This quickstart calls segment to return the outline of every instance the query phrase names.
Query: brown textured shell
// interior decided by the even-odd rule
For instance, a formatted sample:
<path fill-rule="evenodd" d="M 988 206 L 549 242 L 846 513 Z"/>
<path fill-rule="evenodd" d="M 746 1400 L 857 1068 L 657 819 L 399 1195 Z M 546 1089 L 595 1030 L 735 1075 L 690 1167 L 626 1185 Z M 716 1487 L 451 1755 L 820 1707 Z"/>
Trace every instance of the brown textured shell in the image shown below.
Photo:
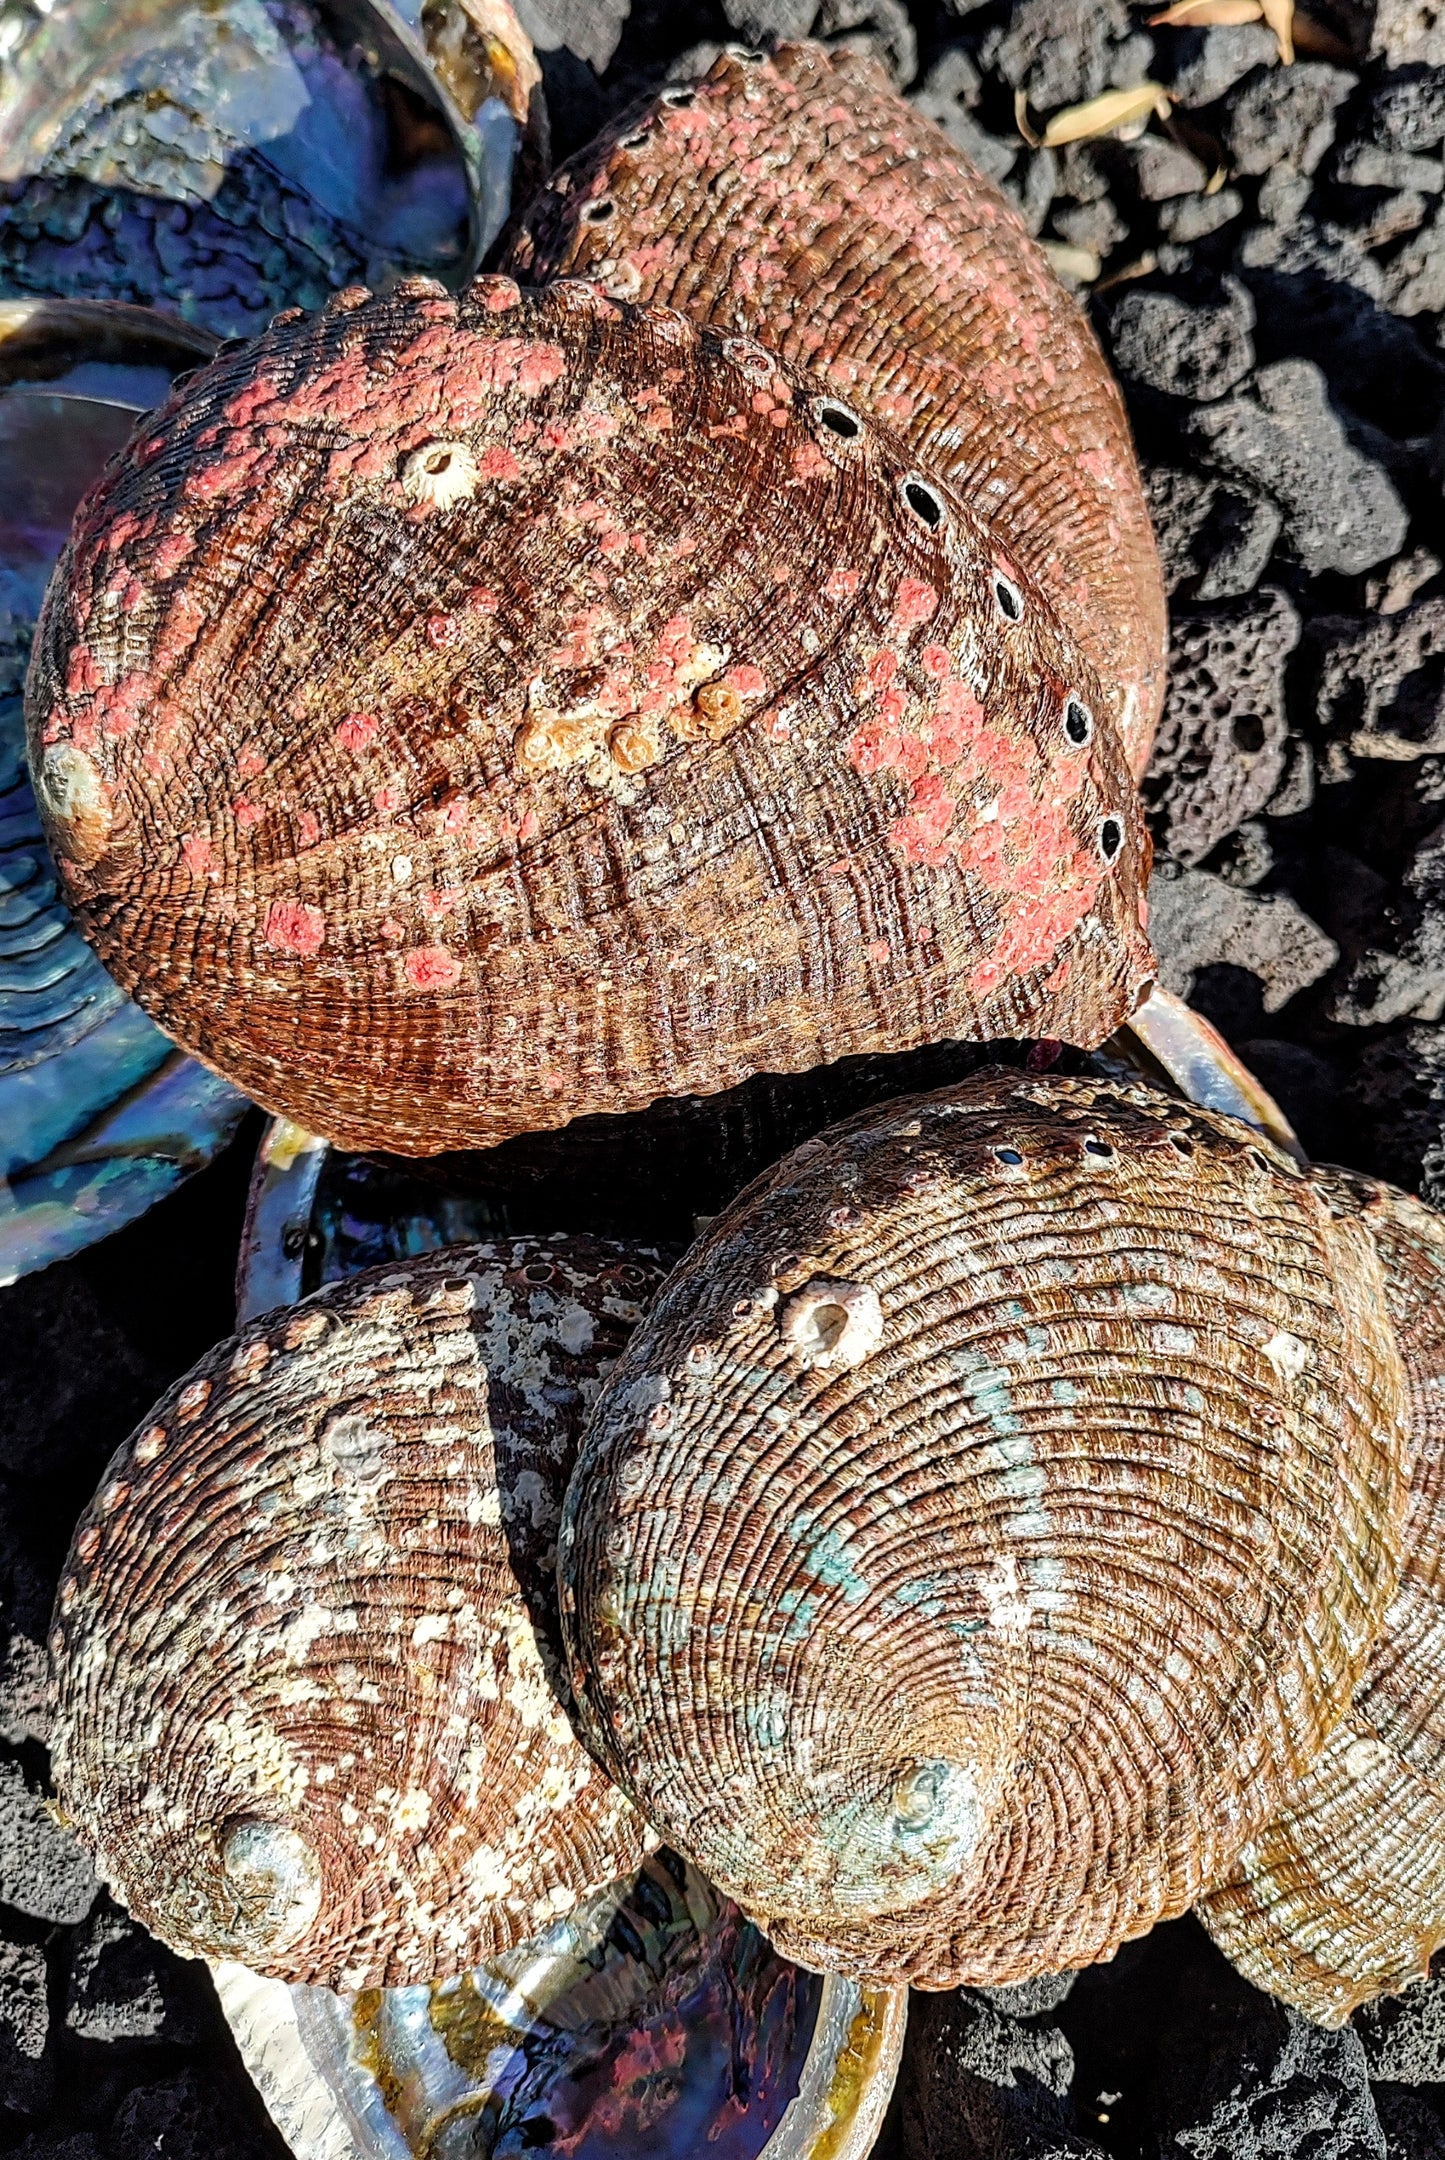
<path fill-rule="evenodd" d="M 1036 579 L 1095 668 L 1136 773 L 1145 767 L 1165 688 L 1166 612 L 1161 572 L 1122 400 L 1086 320 L 1003 195 L 951 148 L 939 129 L 897 95 L 872 57 L 806 43 L 782 45 L 772 56 L 723 54 L 700 85 L 670 88 L 629 112 L 560 170 L 514 231 L 507 265 L 524 277 L 582 273 L 624 298 L 663 301 L 722 328 L 747 330 L 896 428 L 925 466 L 947 478 Z"/>
<path fill-rule="evenodd" d="M 1421 1978 L 1445 1936 L 1445 1220 L 1411 1196 L 1353 1173 L 1318 1169 L 1309 1174 L 1335 1204 L 1354 1207 L 1373 1234 L 1384 1266 L 1387 1297 L 1407 1375 L 1415 1462 L 1400 1581 L 1347 1715 L 1289 1796 L 1287 1807 L 1245 1848 L 1227 1882 L 1201 1902 L 1199 1915 L 1244 1976 L 1326 2025 L 1339 2026 L 1357 2004 Z"/>
<path fill-rule="evenodd" d="M 1247 1127 L 1140 1088 L 995 1073 L 862 1115 L 796 1152 L 731 1206 L 668 1280 L 589 1420 L 558 1539 L 562 1614 L 581 1729 L 658 1829 L 761 1921 L 788 1956 L 857 1975 L 934 1987 L 1013 1980 L 1092 1960 L 1192 1902 L 1268 1815 L 1344 1710 L 1395 1582 L 1407 1485 L 1404 1384 L 1370 1237 Z"/>
<path fill-rule="evenodd" d="M 912 481 L 912 458 L 887 432 L 853 420 L 748 340 L 720 340 L 667 311 L 625 311 L 576 282 L 530 297 L 494 279 L 457 300 L 422 281 L 383 301 L 346 293 L 319 320 L 286 322 L 196 376 L 90 497 L 46 605 L 28 692 L 36 786 L 80 924 L 110 968 L 172 1035 L 268 1107 L 343 1143 L 427 1154 L 860 1052 L 953 1037 L 1048 1034 L 1092 1045 L 1132 1008 L 1154 970 L 1139 922 L 1145 834 L 1095 678 L 1040 593 L 948 491 Z"/>
<path fill-rule="evenodd" d="M 409 1983 L 454 1973 L 538 1933 L 588 1893 L 637 1866 L 652 1840 L 632 1807 L 577 1744 L 555 1688 L 552 1539 L 583 1413 L 663 1270 L 646 1252 L 582 1239 L 465 1246 L 354 1278 L 261 1320 L 202 1360 L 116 1458 L 76 1534 L 57 1599 L 55 1775 L 64 1808 L 117 1895 L 150 1930 L 184 1953 L 232 1957 L 270 1975 L 346 1988 Z"/>

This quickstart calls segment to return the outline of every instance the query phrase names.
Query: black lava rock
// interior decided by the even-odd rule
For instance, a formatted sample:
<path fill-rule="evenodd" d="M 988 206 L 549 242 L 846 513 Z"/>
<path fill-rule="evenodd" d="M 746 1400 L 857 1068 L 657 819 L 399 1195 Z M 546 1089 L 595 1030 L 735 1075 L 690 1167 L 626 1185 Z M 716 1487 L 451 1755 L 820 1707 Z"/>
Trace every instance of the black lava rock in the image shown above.
<path fill-rule="evenodd" d="M 1193 412 L 1188 430 L 1208 463 L 1271 497 L 1281 510 L 1293 549 L 1307 571 L 1360 572 L 1400 551 L 1409 524 L 1404 506 L 1382 468 L 1353 447 L 1329 399 L 1325 376 L 1312 362 L 1289 359 L 1258 370 L 1249 395 L 1241 393 Z"/>
<path fill-rule="evenodd" d="M 1376 2085 L 1373 2090 L 1377 2114 L 1385 2137 L 1387 2160 L 1445 2160 L 1445 2128 L 1439 2115 L 1422 2096 L 1401 2088 Z"/>
<path fill-rule="evenodd" d="M 528 33 L 540 53 L 564 48 L 598 72 L 604 71 L 614 56 L 630 11 L 630 0 L 523 0 L 519 10 Z"/>
<path fill-rule="evenodd" d="M 1222 138 L 1235 172 L 1259 176 L 1282 164 L 1304 174 L 1312 174 L 1335 138 L 1335 112 L 1356 86 L 1357 77 L 1344 70 L 1319 62 L 1302 61 L 1288 69 L 1275 68 L 1252 75 L 1229 96 Z"/>
<path fill-rule="evenodd" d="M 166 2040 L 189 2045 L 198 2037 L 198 2023 L 191 1998 L 194 1991 L 187 1968 L 106 1896 L 99 1898 L 72 1945 L 65 2011 L 66 2028 L 80 2039 L 104 2042 Z"/>
<path fill-rule="evenodd" d="M 982 81 L 970 53 L 962 45 L 948 48 L 909 95 L 912 103 L 943 130 L 955 148 L 988 177 L 1000 182 L 1013 170 L 1020 146 L 986 130 L 974 114 Z"/>
<path fill-rule="evenodd" d="M 1372 1026 L 1408 1018 L 1439 1019 L 1445 1010 L 1445 826 L 1439 826 L 1419 841 L 1407 857 L 1396 894 L 1371 911 L 1369 933 L 1330 1000 L 1329 1018 L 1346 1026 Z"/>
<path fill-rule="evenodd" d="M 1182 245 L 1206 238 L 1240 217 L 1244 209 L 1244 199 L 1237 189 L 1225 185 L 1214 192 L 1177 198 L 1161 205 L 1158 216 L 1159 231 L 1169 242 Z"/>
<path fill-rule="evenodd" d="M 1191 303 L 1167 291 L 1129 290 L 1115 303 L 1108 321 L 1108 337 L 1115 366 L 1123 376 L 1164 394 L 1195 401 L 1220 399 L 1242 381 L 1254 365 L 1253 328 L 1256 313 L 1252 297 L 1237 280 L 1227 278 L 1217 301 Z"/>
<path fill-rule="evenodd" d="M 27 2137 L 14 2149 L 13 2160 L 108 2160 L 91 2132 L 83 2130 L 56 2138 L 37 2134 Z"/>
<path fill-rule="evenodd" d="M 1160 203 L 1203 192 L 1210 176 L 1202 161 L 1183 145 L 1163 136 L 1147 134 L 1129 148 L 1127 168 L 1135 190 L 1142 201 Z"/>
<path fill-rule="evenodd" d="M 971 1991 L 997 2010 L 1015 2019 L 1036 2018 L 1059 2007 L 1068 1997 L 1078 1976 L 1074 1970 L 1027 1980 L 977 1988 Z"/>
<path fill-rule="evenodd" d="M 86 1915 L 99 1888 L 91 1864 L 77 1843 L 48 1810 L 45 1792 L 15 1754 L 5 1748 L 0 1751 L 0 1900 L 35 1918 L 59 1924 L 74 1924 Z"/>
<path fill-rule="evenodd" d="M 1074 2060 L 1067 2039 L 1047 2015 L 1020 2016 L 999 2008 L 980 1991 L 965 1989 L 950 1993 L 913 1996 L 900 2087 L 902 2160 L 1060 2160 L 1097 2154 L 1098 2149 L 1072 2135 L 1069 2095 Z"/>
<path fill-rule="evenodd" d="M 1395 614 L 1363 617 L 1319 616 L 1311 623 L 1306 640 L 1307 680 L 1312 681 L 1315 722 L 1321 742 L 1333 756 L 1333 770 L 1343 775 L 1351 758 L 1405 761 L 1445 751 L 1445 599 L 1427 599 Z"/>
<path fill-rule="evenodd" d="M 1277 61 L 1277 46 L 1272 33 L 1261 23 L 1168 31 L 1159 34 L 1156 71 L 1160 80 L 1168 84 L 1178 102 L 1186 108 L 1211 106 L 1254 70 L 1271 66 Z"/>
<path fill-rule="evenodd" d="M 108 2160 L 274 2160 L 275 2143 L 258 2135 L 252 2125 L 231 2106 L 222 2086 L 194 2069 L 132 2091 L 116 2112 L 107 2143 Z"/>
<path fill-rule="evenodd" d="M 1284 691 L 1284 667 L 1300 636 L 1299 616 L 1282 592 L 1268 589 L 1249 602 L 1200 614 L 1176 615 L 1172 624 L 1168 692 L 1146 784 L 1154 829 L 1168 852 L 1185 865 L 1197 865 L 1223 839 L 1269 803 L 1283 774 L 1287 728 Z"/>
<path fill-rule="evenodd" d="M 1422 152 L 1436 149 L 1445 143 L 1445 70 L 1415 68 L 1387 78 L 1370 95 L 1365 122 L 1371 139 L 1380 144 L 1399 151 Z"/>
<path fill-rule="evenodd" d="M 872 51 L 883 61 L 897 86 L 910 83 L 916 71 L 917 47 L 913 26 L 901 0 L 722 0 L 723 11 L 731 28 L 752 44 L 765 47 L 770 41 L 812 36 L 828 42 L 840 39 Z M 585 16 L 593 0 L 569 0 L 579 15 Z"/>
<path fill-rule="evenodd" d="M 44 1947 L 35 1941 L 0 1938 L 0 2106 L 23 2116 L 37 2116 L 47 2109 L 53 2097 L 55 2074 L 54 2056 L 49 2047 L 50 2027 L 47 1962 Z"/>
<path fill-rule="evenodd" d="M 1321 2160 L 1387 2160 L 1384 2136 L 1372 2102 L 1363 2047 L 1353 2031 L 1326 2032 L 1240 1982 L 1202 2005 L 1193 2034 L 1177 2033 L 1178 2047 L 1157 2100 L 1161 2151 L 1186 2152 L 1195 2160 Z"/>
<path fill-rule="evenodd" d="M 1408 1989 L 1401 1995 L 1371 2003 L 1356 2013 L 1353 2023 L 1360 2038 L 1371 2078 L 1403 2084 L 1445 2084 L 1445 1971 Z"/>
<path fill-rule="evenodd" d="M 1044 112 L 1097 96 L 1108 88 L 1129 86 L 1148 77 L 1153 43 L 1121 0 L 1017 0 L 1006 25 L 987 36 L 979 54 L 985 65 L 996 69 L 1010 87 L 1024 90 L 1032 106 Z"/>
<path fill-rule="evenodd" d="M 1358 1058 L 1347 1088 L 1353 1118 L 1352 1143 L 1359 1166 L 1412 1190 L 1435 1207 L 1445 1207 L 1445 1026 L 1417 1022 L 1388 1032 L 1369 1044 Z"/>
<path fill-rule="evenodd" d="M 1182 868 L 1166 859 L 1157 866 L 1150 888 L 1150 930 L 1165 987 L 1188 999 L 1205 971 L 1226 969 L 1244 976 L 1254 987 L 1262 1013 L 1277 1013 L 1302 991 L 1327 974 L 1339 957 L 1336 945 L 1287 893 L 1262 895 L 1242 889 L 1205 870 Z"/>
<path fill-rule="evenodd" d="M 1445 224 L 1438 209 L 1383 268 L 1382 298 L 1393 314 L 1409 318 L 1445 311 Z"/>

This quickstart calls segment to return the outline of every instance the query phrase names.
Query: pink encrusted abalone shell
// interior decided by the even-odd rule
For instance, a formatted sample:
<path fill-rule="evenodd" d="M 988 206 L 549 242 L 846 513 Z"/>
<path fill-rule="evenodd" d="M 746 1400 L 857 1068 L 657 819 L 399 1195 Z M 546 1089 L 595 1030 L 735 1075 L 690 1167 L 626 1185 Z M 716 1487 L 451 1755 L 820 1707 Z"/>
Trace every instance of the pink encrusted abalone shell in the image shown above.
<path fill-rule="evenodd" d="M 1161 571 L 1122 400 L 1085 318 L 1006 199 L 898 94 L 872 57 L 798 42 L 769 55 L 724 53 L 697 86 L 673 86 L 628 112 L 563 167 L 522 215 L 505 264 L 521 276 L 587 274 L 621 297 L 666 302 L 721 328 L 748 331 L 896 429 L 925 467 L 947 478 L 1040 585 L 1092 664 L 1137 773 L 1146 763 L 1165 688 L 1166 611 Z"/>
<path fill-rule="evenodd" d="M 554 1652 L 553 1539 L 582 1416 L 664 1270 L 650 1253 L 597 1241 L 519 1239 L 452 1250 L 371 1271 L 262 1318 L 200 1361 L 114 1459 L 73 1540 L 55 1609 L 55 1777 L 68 1820 L 127 1909 L 182 1954 L 233 1957 L 263 1973 L 347 1989 L 411 1983 L 454 1974 L 539 1933 L 589 1893 L 638 1866 L 652 1840 L 639 1816 L 572 1736 Z"/>
<path fill-rule="evenodd" d="M 1326 2026 L 1340 2026 L 1358 2004 L 1424 1977 L 1445 1936 L 1445 1219 L 1412 1196 L 1354 1173 L 1316 1168 L 1309 1175 L 1336 1205 L 1357 1211 L 1381 1253 L 1388 1305 L 1408 1380 L 1414 1466 L 1400 1580 L 1352 1703 L 1318 1759 L 1287 1795 L 1285 1807 L 1246 1847 L 1226 1881 L 1200 1902 L 1200 1918 L 1244 1976 Z"/>
<path fill-rule="evenodd" d="M 588 1422 L 558 1537 L 562 1615 L 581 1730 L 657 1828 L 802 1962 L 876 1981 L 936 1987 L 1014 1981 L 1091 1961 L 1191 1903 L 1270 1815 L 1345 1709 L 1396 1581 L 1408 1482 L 1405 1382 L 1370 1235 L 1246 1125 L 1142 1088 L 997 1072 L 866 1112 L 789 1155 L 720 1215 L 656 1298 Z"/>
<path fill-rule="evenodd" d="M 1154 972 L 1140 920 L 1147 839 L 1100 683 L 1044 593 L 963 500 L 919 475 L 903 444 L 744 337 L 720 338 L 667 309 L 628 309 L 571 280 L 529 297 L 497 278 L 456 299 L 422 280 L 379 300 L 351 291 L 313 321 L 289 320 L 200 373 L 139 437 L 86 504 L 46 605 L 27 694 L 36 784 L 79 923 L 111 970 L 169 1032 L 266 1106 L 345 1144 L 427 1154 L 839 1058 L 951 1037 L 1047 1035 L 1093 1045 L 1132 1009 Z"/>

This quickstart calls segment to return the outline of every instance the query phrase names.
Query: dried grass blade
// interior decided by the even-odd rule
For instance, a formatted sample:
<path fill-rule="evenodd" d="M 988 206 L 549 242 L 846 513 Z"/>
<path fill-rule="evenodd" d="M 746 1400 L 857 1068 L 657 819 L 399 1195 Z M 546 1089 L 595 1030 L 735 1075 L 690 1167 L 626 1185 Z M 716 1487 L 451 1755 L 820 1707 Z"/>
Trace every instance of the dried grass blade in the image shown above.
<path fill-rule="evenodd" d="M 1150 80 L 1129 88 L 1112 90 L 1078 105 L 1065 108 L 1053 115 L 1047 123 L 1041 145 L 1051 148 L 1075 141 L 1109 134 L 1117 128 L 1154 115 L 1165 117 L 1170 109 L 1170 93 L 1161 85 Z"/>

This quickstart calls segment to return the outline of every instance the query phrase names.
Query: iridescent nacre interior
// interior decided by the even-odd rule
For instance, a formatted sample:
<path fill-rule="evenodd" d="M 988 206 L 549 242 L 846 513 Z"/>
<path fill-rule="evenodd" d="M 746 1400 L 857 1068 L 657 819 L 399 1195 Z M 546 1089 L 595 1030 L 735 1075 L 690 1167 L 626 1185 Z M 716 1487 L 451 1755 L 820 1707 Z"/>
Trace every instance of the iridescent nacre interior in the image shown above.
<path fill-rule="evenodd" d="M 10 1204 L 0 1217 L 0 1282 L 78 1250 L 137 1215 L 213 1154 L 233 1132 L 246 1104 L 236 1091 L 187 1059 L 119 988 L 72 925 L 42 833 L 25 757 L 22 691 L 34 625 L 78 500 L 145 411 L 165 400 L 175 367 L 204 356 L 179 329 L 175 338 L 140 311 L 14 302 L 0 318 L 0 1177 L 10 1182 Z"/>
<path fill-rule="evenodd" d="M 524 2151 L 574 2160 L 689 2160 L 703 2152 L 722 2160 L 756 2160 L 802 2085 L 825 1986 L 822 1979 L 782 1959 L 740 1913 L 676 1855 L 663 1850 L 629 1882 L 595 1899 L 540 1940 L 459 1979 L 433 1985 L 364 1993 L 349 2003 L 318 1989 L 300 1990 L 300 2027 L 314 2061 L 331 2083 L 362 2151 L 427 2154 L 429 2160 L 483 2160 Z"/>
<path fill-rule="evenodd" d="M 31 1165 L 83 1128 L 95 1114 L 158 1067 L 173 1046 L 121 991 L 71 926 L 44 841 L 25 763 L 22 688 L 34 621 L 78 498 L 133 428 L 138 412 L 164 400 L 170 381 L 164 368 L 88 362 L 46 383 L 12 385 L 0 392 L 0 1173 L 8 1176 Z"/>
<path fill-rule="evenodd" d="M 440 99 L 390 7 L 315 8 L 302 0 L 62 0 L 38 18 L 24 7 L 0 7 L 15 18 L 0 75 L 0 275 L 13 289 L 158 302 L 227 336 L 251 334 L 284 305 L 319 306 L 336 286 L 384 278 L 396 266 L 457 278 L 504 215 L 517 130 L 499 99 L 489 100 L 470 129 Z"/>

